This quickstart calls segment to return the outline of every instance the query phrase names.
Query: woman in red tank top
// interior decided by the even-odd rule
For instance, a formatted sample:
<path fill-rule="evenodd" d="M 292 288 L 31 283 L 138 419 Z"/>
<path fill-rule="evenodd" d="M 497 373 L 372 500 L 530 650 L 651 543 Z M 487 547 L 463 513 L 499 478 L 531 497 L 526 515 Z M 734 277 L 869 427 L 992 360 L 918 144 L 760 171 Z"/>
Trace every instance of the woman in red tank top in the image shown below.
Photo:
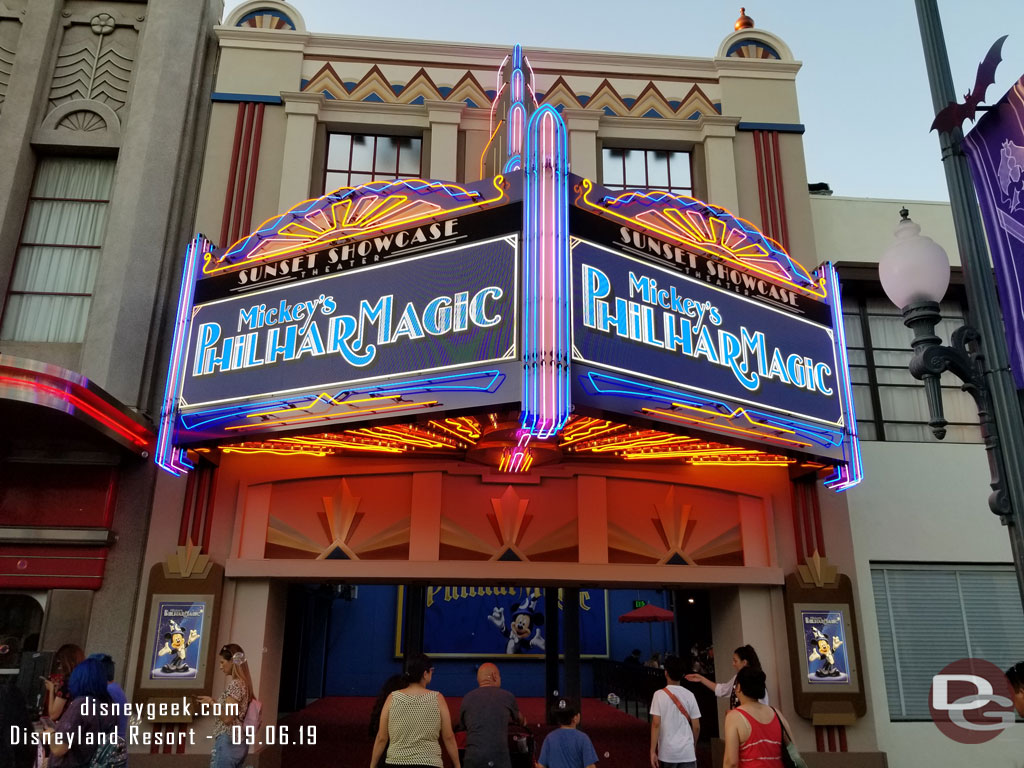
<path fill-rule="evenodd" d="M 723 768 L 782 768 L 783 726 L 788 731 L 788 724 L 771 708 L 758 702 L 765 694 L 765 676 L 762 670 L 745 667 L 738 672 L 735 685 L 735 691 L 740 703 L 739 707 L 730 711 L 725 719 L 725 755 Z"/>

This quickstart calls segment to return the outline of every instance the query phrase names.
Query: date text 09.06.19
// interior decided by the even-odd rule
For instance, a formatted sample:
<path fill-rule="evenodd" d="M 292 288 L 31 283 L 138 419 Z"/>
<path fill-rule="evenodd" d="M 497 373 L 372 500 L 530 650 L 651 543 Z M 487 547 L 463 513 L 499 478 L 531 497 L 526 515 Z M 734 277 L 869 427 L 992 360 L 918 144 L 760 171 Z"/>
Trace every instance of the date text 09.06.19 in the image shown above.
<path fill-rule="evenodd" d="M 317 741 L 316 725 L 303 725 L 291 728 L 287 725 L 269 725 L 258 727 L 237 725 L 231 727 L 231 740 L 233 744 L 239 745 L 244 744 L 248 746 L 267 745 L 315 745 Z"/>

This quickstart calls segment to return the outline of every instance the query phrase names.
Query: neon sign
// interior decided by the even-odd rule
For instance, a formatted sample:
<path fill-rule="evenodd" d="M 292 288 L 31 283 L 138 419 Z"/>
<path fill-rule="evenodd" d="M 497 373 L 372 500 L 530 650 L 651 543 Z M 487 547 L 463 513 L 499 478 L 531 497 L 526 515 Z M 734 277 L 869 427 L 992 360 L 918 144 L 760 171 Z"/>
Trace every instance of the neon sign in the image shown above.
<path fill-rule="evenodd" d="M 832 328 L 800 316 L 720 289 L 622 253 L 577 239 L 572 244 L 574 358 L 580 363 L 662 382 L 685 390 L 727 397 L 744 404 L 840 426 L 843 420 L 842 404 L 837 394 L 837 364 Z"/>
<path fill-rule="evenodd" d="M 567 129 L 556 108 L 536 103 L 533 71 L 518 45 L 502 65 L 481 165 L 496 176 L 469 186 L 423 179 L 370 182 L 299 203 L 222 251 L 197 238 L 187 255 L 157 453 L 160 466 L 175 473 L 190 468 L 181 445 L 234 441 L 231 450 L 324 456 L 343 450 L 464 450 L 481 436 L 480 423 L 472 416 L 447 417 L 444 413 L 519 406 L 519 429 L 500 457 L 500 472 L 528 471 L 545 440 L 557 439 L 563 450 L 635 460 L 671 458 L 713 466 L 788 466 L 799 461 L 782 453 L 810 454 L 837 465 L 827 484 L 839 491 L 862 478 L 837 279 L 829 265 L 811 273 L 749 222 L 718 206 L 671 193 L 638 190 L 612 193 L 569 173 Z M 674 426 L 685 434 L 622 425 L 608 418 L 570 417 L 575 405 Z M 368 426 L 375 418 L 425 412 L 423 429 Z M 344 423 L 344 436 L 298 437 L 290 433 L 330 428 Z"/>
<path fill-rule="evenodd" d="M 193 309 L 180 397 L 185 408 L 263 396 L 301 384 L 306 387 L 334 387 L 348 382 L 497 361 L 515 355 L 516 279 L 517 237 L 511 236 L 348 272 L 343 272 L 201 304 Z M 435 294 L 436 275 L 447 275 L 448 290 Z"/>
<path fill-rule="evenodd" d="M 557 111 L 545 104 L 532 114 L 527 130 L 524 199 L 524 245 L 523 342 L 524 368 L 522 426 L 528 433 L 542 439 L 555 435 L 568 419 L 570 406 L 569 375 L 570 332 L 568 318 L 568 176 L 567 141 L 565 125 Z"/>

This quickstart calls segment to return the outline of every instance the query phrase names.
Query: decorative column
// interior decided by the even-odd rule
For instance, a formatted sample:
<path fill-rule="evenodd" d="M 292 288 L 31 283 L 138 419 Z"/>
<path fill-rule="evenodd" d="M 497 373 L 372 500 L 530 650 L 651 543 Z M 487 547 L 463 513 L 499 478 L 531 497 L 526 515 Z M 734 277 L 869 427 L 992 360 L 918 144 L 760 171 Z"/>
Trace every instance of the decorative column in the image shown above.
<path fill-rule="evenodd" d="M 737 122 L 736 118 L 709 117 L 705 116 L 700 119 L 704 137 L 704 146 L 707 174 L 707 185 L 706 200 L 734 212 L 738 210 L 739 205 L 734 142 Z"/>
<path fill-rule="evenodd" d="M 326 100 L 322 94 L 288 92 L 283 94 L 286 119 L 286 125 L 284 145 L 282 149 L 282 170 L 278 209 L 284 212 L 296 204 L 309 198 L 312 178 L 312 162 L 318 115 Z"/>
<path fill-rule="evenodd" d="M 601 114 L 591 110 L 566 108 L 562 110 L 562 117 L 566 124 L 568 134 L 570 171 L 577 175 L 594 180 L 598 180 L 599 166 L 597 136 Z"/>
<path fill-rule="evenodd" d="M 580 589 L 576 587 L 567 587 L 562 590 L 562 612 L 564 633 L 565 697 L 579 707 L 581 702 L 580 649 Z"/>
<path fill-rule="evenodd" d="M 559 678 L 559 629 L 558 588 L 553 586 L 545 586 L 544 613 L 547 619 L 545 627 L 546 642 L 545 649 L 545 710 L 546 722 L 552 725 L 551 711 L 560 693 Z"/>
<path fill-rule="evenodd" d="M 428 111 L 428 120 L 430 127 L 430 154 L 428 178 L 449 181 L 459 181 L 458 176 L 458 130 L 465 104 L 461 102 L 452 103 L 435 100 L 424 101 Z"/>

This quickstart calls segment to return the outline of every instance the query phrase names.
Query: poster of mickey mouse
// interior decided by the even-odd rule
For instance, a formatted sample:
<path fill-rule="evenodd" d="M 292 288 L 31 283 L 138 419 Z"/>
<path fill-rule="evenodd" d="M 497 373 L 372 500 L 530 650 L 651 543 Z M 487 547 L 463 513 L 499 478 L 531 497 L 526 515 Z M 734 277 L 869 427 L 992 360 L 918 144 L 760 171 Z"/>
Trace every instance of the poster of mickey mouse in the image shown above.
<path fill-rule="evenodd" d="M 197 680 L 202 634 L 206 611 L 205 602 L 160 602 L 157 615 L 158 621 L 152 647 L 151 664 L 149 679 L 178 679 Z"/>
<path fill-rule="evenodd" d="M 805 646 L 808 660 L 807 679 L 812 685 L 845 684 L 850 680 L 847 650 L 847 640 L 842 613 L 838 611 L 819 610 L 809 611 L 800 611 L 804 632 Z"/>
<path fill-rule="evenodd" d="M 557 626 L 563 609 L 562 594 L 558 594 L 556 614 L 550 615 L 545 604 L 545 592 L 542 588 L 517 586 L 428 585 L 425 589 L 423 615 L 423 651 L 434 658 L 491 658 L 505 656 L 539 660 L 544 658 L 550 639 L 547 635 L 553 626 Z M 580 652 L 582 657 L 607 658 L 609 641 L 607 592 L 603 590 L 580 590 L 579 595 L 579 618 Z M 395 658 L 401 657 L 405 627 L 405 606 L 404 587 L 397 589 L 397 609 L 400 620 L 396 623 Z"/>
<path fill-rule="evenodd" d="M 506 625 L 505 609 L 499 605 L 493 608 L 488 620 L 506 640 L 505 654 L 545 653 L 545 642 L 541 628 L 544 623 L 544 613 L 537 611 L 538 596 L 532 595 L 527 590 L 519 604 L 514 603 L 509 607 L 510 621 Z"/>

